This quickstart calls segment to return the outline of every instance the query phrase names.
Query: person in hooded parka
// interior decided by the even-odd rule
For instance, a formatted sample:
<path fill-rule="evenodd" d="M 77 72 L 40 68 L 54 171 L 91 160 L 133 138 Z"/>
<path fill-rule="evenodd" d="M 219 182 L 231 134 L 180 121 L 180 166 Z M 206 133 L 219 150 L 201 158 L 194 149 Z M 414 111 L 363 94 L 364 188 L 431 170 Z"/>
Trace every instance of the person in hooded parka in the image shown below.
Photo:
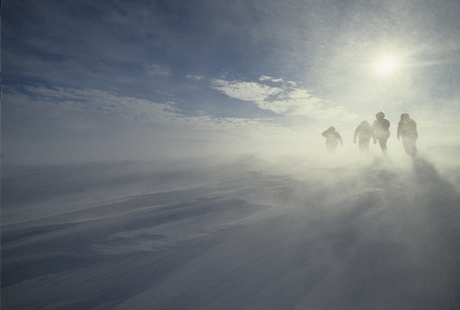
<path fill-rule="evenodd" d="M 400 120 L 398 124 L 397 135 L 398 141 L 402 136 L 402 143 L 405 151 L 409 156 L 415 157 L 417 153 L 417 149 L 416 142 L 418 138 L 417 125 L 414 120 L 410 118 L 409 114 L 403 113 Z"/>
<path fill-rule="evenodd" d="M 369 154 L 369 143 L 373 133 L 372 129 L 370 125 L 367 121 L 364 120 L 359 124 L 354 133 L 354 137 L 353 142 L 356 143 L 358 138 L 359 144 L 359 150 L 364 154 Z"/>
<path fill-rule="evenodd" d="M 372 127 L 374 145 L 378 140 L 381 148 L 382 152 L 385 157 L 387 156 L 387 141 L 390 136 L 390 130 L 389 132 L 390 123 L 387 119 L 383 118 L 386 116 L 385 115 L 383 112 L 378 112 L 376 115 L 376 119 L 373 124 Z"/>
<path fill-rule="evenodd" d="M 337 148 L 338 144 L 343 145 L 343 141 L 341 135 L 337 132 L 336 132 L 334 127 L 331 126 L 325 131 L 321 134 L 326 138 L 326 147 L 329 152 L 335 152 L 336 148 Z"/>

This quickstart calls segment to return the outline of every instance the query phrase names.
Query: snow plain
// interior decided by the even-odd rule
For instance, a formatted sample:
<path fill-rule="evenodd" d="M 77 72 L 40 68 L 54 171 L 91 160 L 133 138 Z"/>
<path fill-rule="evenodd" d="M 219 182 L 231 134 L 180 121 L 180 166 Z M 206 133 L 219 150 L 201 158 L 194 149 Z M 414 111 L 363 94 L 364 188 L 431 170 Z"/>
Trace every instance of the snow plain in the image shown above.
<path fill-rule="evenodd" d="M 320 164 L 291 160 L 275 163 L 248 156 L 225 162 L 198 161 L 193 163 L 132 162 L 31 167 L 4 167 L 2 178 L 2 308 L 7 309 L 237 309 L 419 309 L 460 309 L 460 171 L 457 165 L 440 163 L 431 158 L 406 159 L 395 163 L 376 160 L 366 162 L 340 163 L 324 161 Z"/>

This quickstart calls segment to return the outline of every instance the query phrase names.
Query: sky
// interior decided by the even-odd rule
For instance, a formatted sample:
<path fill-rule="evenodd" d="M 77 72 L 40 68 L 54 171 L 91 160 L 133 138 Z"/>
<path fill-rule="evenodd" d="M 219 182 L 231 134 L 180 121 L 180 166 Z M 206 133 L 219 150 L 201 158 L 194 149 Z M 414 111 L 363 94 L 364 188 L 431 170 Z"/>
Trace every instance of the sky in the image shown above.
<path fill-rule="evenodd" d="M 341 133 L 347 145 L 351 145 L 353 131 L 363 119 L 372 122 L 377 112 L 384 111 L 391 123 L 392 139 L 396 140 L 396 127 L 401 113 L 409 113 L 418 124 L 421 145 L 426 148 L 436 144 L 460 144 L 458 119 L 460 115 L 460 2 L 456 0 L 397 0 L 393 1 L 359 0 L 228 0 L 108 1 L 8 0 L 2 6 L 2 153 L 5 164 L 28 164 L 137 159 L 178 158 L 204 155 L 257 153 L 282 155 L 314 153 L 325 145 L 320 133 L 332 125 Z"/>

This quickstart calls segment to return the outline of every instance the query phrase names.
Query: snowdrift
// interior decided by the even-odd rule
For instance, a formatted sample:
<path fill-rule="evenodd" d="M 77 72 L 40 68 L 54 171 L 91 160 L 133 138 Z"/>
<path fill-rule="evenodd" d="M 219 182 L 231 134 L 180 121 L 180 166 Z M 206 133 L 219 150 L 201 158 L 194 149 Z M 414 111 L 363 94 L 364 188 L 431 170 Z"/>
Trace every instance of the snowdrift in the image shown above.
<path fill-rule="evenodd" d="M 460 250 L 458 169 L 435 164 L 424 158 L 397 164 L 378 160 L 350 165 L 328 164 L 317 165 L 290 161 L 275 165 L 247 157 L 232 162 L 216 164 L 189 164 L 128 163 L 50 167 L 5 168 L 3 176 L 2 214 L 2 304 L 5 309 L 324 309 L 460 309 Z"/>

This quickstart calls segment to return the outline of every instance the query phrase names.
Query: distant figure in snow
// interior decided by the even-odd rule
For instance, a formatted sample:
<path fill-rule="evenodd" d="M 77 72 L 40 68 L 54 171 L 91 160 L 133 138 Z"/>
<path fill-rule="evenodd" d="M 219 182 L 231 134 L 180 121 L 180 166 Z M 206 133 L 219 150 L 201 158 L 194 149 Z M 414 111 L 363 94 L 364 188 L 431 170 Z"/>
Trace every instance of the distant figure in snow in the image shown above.
<path fill-rule="evenodd" d="M 354 137 L 353 141 L 356 145 L 357 139 L 358 137 L 359 142 L 359 150 L 364 154 L 369 154 L 369 144 L 370 140 L 372 137 L 373 133 L 372 129 L 370 125 L 367 121 L 363 120 L 361 123 L 356 129 L 354 133 Z"/>
<path fill-rule="evenodd" d="M 383 112 L 378 112 L 376 115 L 376 119 L 373 124 L 372 127 L 372 133 L 374 144 L 375 144 L 378 140 L 383 154 L 386 158 L 387 154 L 387 141 L 390 136 L 390 130 L 389 132 L 390 123 L 387 119 L 383 118 L 386 116 Z"/>
<path fill-rule="evenodd" d="M 397 135 L 398 141 L 402 136 L 402 143 L 405 151 L 409 156 L 415 157 L 417 153 L 416 141 L 418 137 L 417 126 L 416 122 L 410 118 L 409 114 L 403 113 L 400 120 L 398 124 Z"/>
<path fill-rule="evenodd" d="M 335 152 L 336 149 L 339 143 L 343 146 L 343 141 L 341 135 L 337 132 L 336 132 L 334 127 L 331 126 L 325 131 L 321 134 L 326 138 L 326 146 L 329 152 Z"/>

